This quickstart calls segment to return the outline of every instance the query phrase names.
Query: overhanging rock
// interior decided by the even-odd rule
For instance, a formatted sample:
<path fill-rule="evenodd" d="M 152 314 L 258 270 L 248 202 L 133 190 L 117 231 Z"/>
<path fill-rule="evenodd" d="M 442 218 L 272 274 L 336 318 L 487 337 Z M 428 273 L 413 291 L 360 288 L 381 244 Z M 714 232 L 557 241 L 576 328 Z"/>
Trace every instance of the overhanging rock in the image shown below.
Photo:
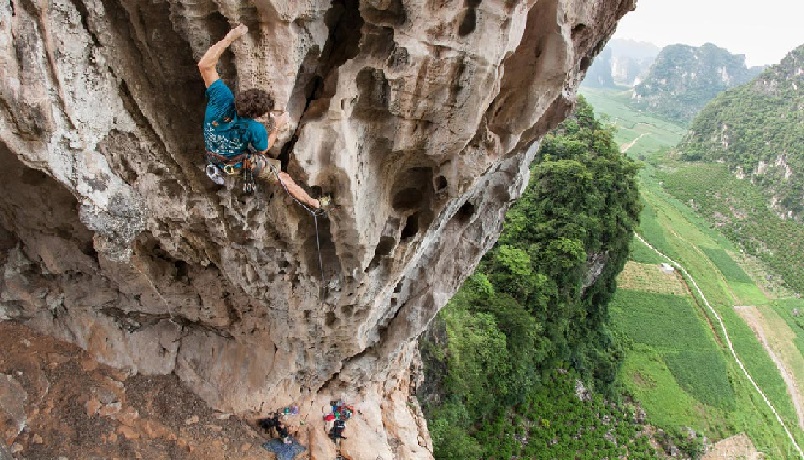
<path fill-rule="evenodd" d="M 214 408 L 245 413 L 264 411 L 296 401 L 343 395 L 377 403 L 378 413 L 365 417 L 379 424 L 372 442 L 397 458 L 429 458 L 429 440 L 415 410 L 397 402 L 407 396 L 415 340 L 497 238 L 507 205 L 522 192 L 539 137 L 565 117 L 579 80 L 634 0 L 473 0 L 193 1 L 75 0 L 68 2 L 13 1 L 0 8 L 0 161 L 0 262 L 3 266 L 0 319 L 13 319 L 80 345 L 108 364 L 142 373 L 175 373 Z M 253 196 L 243 195 L 235 185 L 219 189 L 204 176 L 201 132 L 204 87 L 195 61 L 236 22 L 248 25 L 251 31 L 224 54 L 218 72 L 234 90 L 257 87 L 269 90 L 292 119 L 275 146 L 291 175 L 317 193 L 333 194 L 337 207 L 317 223 L 275 186 L 264 186 Z"/>

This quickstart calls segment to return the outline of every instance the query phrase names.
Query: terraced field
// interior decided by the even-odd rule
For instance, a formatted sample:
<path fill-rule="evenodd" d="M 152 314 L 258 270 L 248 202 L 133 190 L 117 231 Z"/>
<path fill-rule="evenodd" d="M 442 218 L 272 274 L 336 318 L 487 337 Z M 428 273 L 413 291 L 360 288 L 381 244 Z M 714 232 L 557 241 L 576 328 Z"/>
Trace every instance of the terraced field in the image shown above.
<path fill-rule="evenodd" d="M 804 304 L 784 282 L 765 257 L 751 257 L 721 233 L 715 213 L 699 214 L 701 197 L 684 196 L 677 191 L 684 187 L 683 170 L 696 169 L 695 182 L 707 184 L 724 178 L 702 176 L 704 168 L 674 162 L 669 152 L 684 132 L 683 128 L 630 111 L 624 95 L 597 90 L 583 93 L 599 113 L 605 113 L 621 128 L 618 139 L 628 155 L 644 161 L 641 182 L 644 206 L 640 232 L 648 243 L 684 266 L 700 288 L 700 295 L 679 273 L 663 273 L 658 265 L 666 261 L 638 241 L 633 242 L 631 259 L 618 280 L 619 287 L 611 306 L 612 326 L 628 345 L 620 382 L 643 406 L 651 419 L 664 429 L 690 427 L 716 441 L 744 432 L 767 458 L 799 458 L 804 439 L 801 410 L 797 408 L 804 382 Z M 757 389 L 761 391 L 780 417 L 776 417 Z M 728 350 L 728 341 L 733 342 L 734 356 Z M 746 374 L 756 382 L 755 388 Z"/>

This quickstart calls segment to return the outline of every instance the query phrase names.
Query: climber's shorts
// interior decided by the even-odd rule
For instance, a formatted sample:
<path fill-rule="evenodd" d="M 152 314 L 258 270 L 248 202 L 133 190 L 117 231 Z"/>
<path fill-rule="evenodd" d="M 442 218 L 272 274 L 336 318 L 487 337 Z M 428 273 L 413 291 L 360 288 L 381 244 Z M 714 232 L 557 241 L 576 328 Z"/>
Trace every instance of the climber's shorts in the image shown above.
<path fill-rule="evenodd" d="M 277 182 L 277 175 L 281 170 L 281 163 L 278 159 L 274 159 L 262 154 L 253 154 L 250 160 L 255 177 L 269 183 Z"/>

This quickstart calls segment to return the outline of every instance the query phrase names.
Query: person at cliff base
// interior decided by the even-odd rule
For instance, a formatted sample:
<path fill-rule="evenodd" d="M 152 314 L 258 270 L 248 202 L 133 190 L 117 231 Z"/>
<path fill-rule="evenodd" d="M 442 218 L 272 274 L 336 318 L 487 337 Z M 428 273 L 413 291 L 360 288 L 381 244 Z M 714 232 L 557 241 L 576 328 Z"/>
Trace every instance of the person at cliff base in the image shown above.
<path fill-rule="evenodd" d="M 198 62 L 198 67 L 206 87 L 206 105 L 203 129 L 207 164 L 206 173 L 218 185 L 224 185 L 224 175 L 242 175 L 248 191 L 253 191 L 253 177 L 259 177 L 270 182 L 278 180 L 292 197 L 309 209 L 318 210 L 330 204 L 328 198 L 314 199 L 286 173 L 281 171 L 280 162 L 267 154 L 275 141 L 279 130 L 285 124 L 287 115 L 283 111 L 274 111 L 274 101 L 270 94 L 260 88 L 253 88 L 242 91 L 236 97 L 219 76 L 216 67 L 222 53 L 235 41 L 248 32 L 247 26 L 239 25 L 228 32 L 224 38 L 210 47 Z M 271 123 L 272 129 L 269 135 L 263 123 Z"/>

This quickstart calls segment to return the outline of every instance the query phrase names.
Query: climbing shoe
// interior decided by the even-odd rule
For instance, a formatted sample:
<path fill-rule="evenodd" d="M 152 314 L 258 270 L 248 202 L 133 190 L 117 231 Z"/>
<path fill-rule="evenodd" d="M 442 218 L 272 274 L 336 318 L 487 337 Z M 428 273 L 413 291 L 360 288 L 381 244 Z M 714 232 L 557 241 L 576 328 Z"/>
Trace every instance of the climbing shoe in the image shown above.
<path fill-rule="evenodd" d="M 221 174 L 220 169 L 216 166 L 212 164 L 206 164 L 205 171 L 207 175 L 215 184 L 220 185 L 224 185 L 224 179 Z"/>

